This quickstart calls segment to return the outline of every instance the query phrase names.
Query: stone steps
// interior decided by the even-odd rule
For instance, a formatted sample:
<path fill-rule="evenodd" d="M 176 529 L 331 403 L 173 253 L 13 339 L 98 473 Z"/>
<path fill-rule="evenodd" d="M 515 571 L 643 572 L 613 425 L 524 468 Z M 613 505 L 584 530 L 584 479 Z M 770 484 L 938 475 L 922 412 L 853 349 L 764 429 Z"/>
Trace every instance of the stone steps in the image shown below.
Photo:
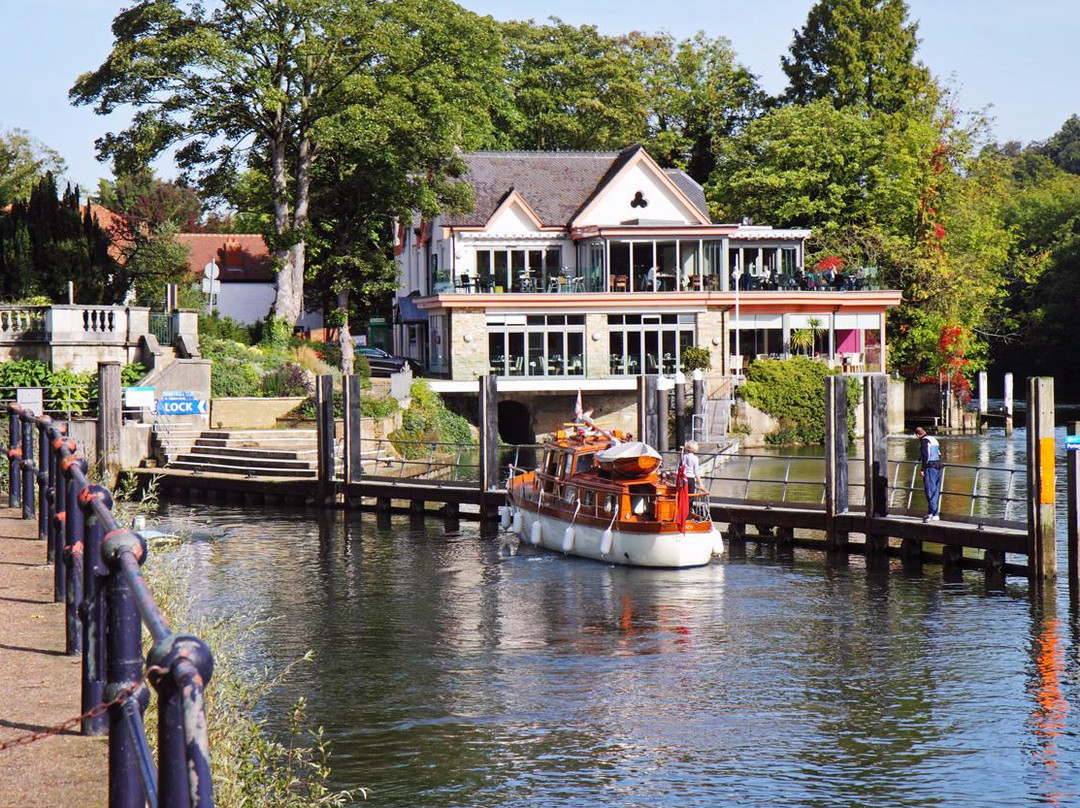
<path fill-rule="evenodd" d="M 167 467 L 200 473 L 231 474 L 247 476 L 288 477 L 313 479 L 317 477 L 316 430 L 302 430 L 201 430 L 183 452 L 169 460 Z"/>

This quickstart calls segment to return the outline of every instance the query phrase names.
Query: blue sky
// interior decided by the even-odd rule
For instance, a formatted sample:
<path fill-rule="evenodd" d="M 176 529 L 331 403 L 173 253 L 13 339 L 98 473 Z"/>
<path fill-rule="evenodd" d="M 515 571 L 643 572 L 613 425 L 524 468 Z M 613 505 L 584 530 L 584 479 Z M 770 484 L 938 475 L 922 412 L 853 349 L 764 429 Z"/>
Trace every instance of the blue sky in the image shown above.
<path fill-rule="evenodd" d="M 1075 40 L 1078 27 L 1074 3 L 1063 0 L 1030 0 L 1021 4 L 999 0 L 908 0 L 912 18 L 919 21 L 920 59 L 955 89 L 962 108 L 979 110 L 992 105 L 993 135 L 998 140 L 1040 141 L 1055 132 L 1069 115 L 1080 112 L 1080 51 Z M 25 0 L 3 4 L 5 70 L 0 81 L 0 129 L 22 127 L 61 153 L 69 165 L 68 177 L 87 188 L 96 188 L 97 178 L 109 175 L 108 167 L 95 161 L 93 140 L 110 129 L 123 128 L 123 117 L 103 118 L 67 102 L 67 91 L 79 73 L 98 67 L 111 47 L 110 20 L 129 3 L 110 0 Z M 501 19 L 543 19 L 555 15 L 572 24 L 594 23 L 605 33 L 666 30 L 681 38 L 700 30 L 730 38 L 741 62 L 761 77 L 765 90 L 778 93 L 785 85 L 778 61 L 790 45 L 793 29 L 801 26 L 814 0 L 681 0 L 673 4 L 648 0 L 462 0 L 469 9 Z M 174 171 L 168 163 L 157 166 L 161 174 L 171 176 Z"/>

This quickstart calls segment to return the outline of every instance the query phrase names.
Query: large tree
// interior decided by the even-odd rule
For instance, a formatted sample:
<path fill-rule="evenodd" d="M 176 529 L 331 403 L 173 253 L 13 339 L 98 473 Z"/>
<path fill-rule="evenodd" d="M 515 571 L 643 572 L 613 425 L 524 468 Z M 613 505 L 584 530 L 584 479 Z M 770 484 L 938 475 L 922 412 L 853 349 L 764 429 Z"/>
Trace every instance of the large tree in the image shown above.
<path fill-rule="evenodd" d="M 789 83 L 785 96 L 786 100 L 802 104 L 825 98 L 839 108 L 851 105 L 862 105 L 869 109 L 889 113 L 896 112 L 917 101 L 929 86 L 930 72 L 914 59 L 918 44 L 916 23 L 907 21 L 907 3 L 903 0 L 820 0 L 812 7 L 802 29 L 795 32 L 789 56 L 782 57 L 781 62 Z"/>
<path fill-rule="evenodd" d="M 55 174 L 62 174 L 66 166 L 59 154 L 22 129 L 12 129 L 0 133 L 0 207 L 4 207 L 14 201 L 27 199 L 38 180 L 48 172 Z"/>
<path fill-rule="evenodd" d="M 185 171 L 198 173 L 206 195 L 226 197 L 239 171 L 251 168 L 265 176 L 272 227 L 267 237 L 279 267 L 275 314 L 292 323 L 302 310 L 313 169 L 321 153 L 321 132 L 328 118 L 352 109 L 357 126 L 365 125 L 364 110 L 356 105 L 356 90 L 412 82 L 418 75 L 442 83 L 486 81 L 485 89 L 473 92 L 471 113 L 487 109 L 484 90 L 499 94 L 499 46 L 488 25 L 445 0 L 224 0 L 208 12 L 199 2 L 178 0 L 145 0 L 114 18 L 114 48 L 100 68 L 79 78 L 71 92 L 72 99 L 106 114 L 125 104 L 137 109 L 131 126 L 98 141 L 100 156 L 113 159 L 121 171 L 143 168 L 154 155 L 176 147 L 176 160 Z M 458 22 L 458 39 L 443 50 L 427 49 L 426 29 L 447 16 Z M 443 63 L 489 65 L 489 69 L 444 69 L 434 73 L 424 67 Z M 424 120 L 423 126 L 460 128 L 460 117 Z M 413 72 L 396 72 L 392 66 L 409 60 Z M 424 109 L 424 87 L 414 88 L 420 110 Z M 412 171 L 427 172 L 428 166 L 411 166 Z M 440 84 L 431 84 L 430 92 L 441 92 Z"/>

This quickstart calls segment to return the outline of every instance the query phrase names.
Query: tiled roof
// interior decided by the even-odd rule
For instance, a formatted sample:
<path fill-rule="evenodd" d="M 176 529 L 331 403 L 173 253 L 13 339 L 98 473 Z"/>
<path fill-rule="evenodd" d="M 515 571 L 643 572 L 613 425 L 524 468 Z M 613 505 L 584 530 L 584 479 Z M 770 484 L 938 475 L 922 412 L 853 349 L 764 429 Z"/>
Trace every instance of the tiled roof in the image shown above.
<path fill-rule="evenodd" d="M 192 273 L 201 276 L 205 266 L 212 260 L 217 264 L 220 270 L 219 280 L 226 282 L 267 282 L 276 279 L 271 267 L 271 257 L 262 236 L 257 234 L 216 234 L 182 233 L 176 236 L 176 240 L 189 246 L 188 264 Z"/>
<path fill-rule="evenodd" d="M 463 179 L 471 185 L 474 193 L 475 207 L 471 213 L 449 218 L 446 223 L 453 226 L 483 226 L 512 189 L 516 190 L 546 226 L 568 227 L 575 214 L 591 200 L 599 190 L 641 147 L 633 146 L 618 152 L 531 152 L 515 151 L 499 152 L 483 151 L 463 155 L 468 170 Z M 690 177 L 677 170 L 666 170 L 665 174 L 680 188 L 701 211 L 706 212 L 703 190 Z"/>

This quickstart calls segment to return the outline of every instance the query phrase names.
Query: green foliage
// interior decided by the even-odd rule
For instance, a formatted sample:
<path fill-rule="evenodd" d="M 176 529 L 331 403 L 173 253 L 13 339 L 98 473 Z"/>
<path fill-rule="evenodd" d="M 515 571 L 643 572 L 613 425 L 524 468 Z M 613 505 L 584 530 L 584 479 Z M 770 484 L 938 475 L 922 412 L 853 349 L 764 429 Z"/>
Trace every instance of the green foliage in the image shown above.
<path fill-rule="evenodd" d="M 309 391 L 307 384 L 307 374 L 304 368 L 293 362 L 288 362 L 267 373 L 262 380 L 262 395 L 269 397 L 290 397 L 307 395 Z"/>
<path fill-rule="evenodd" d="M 371 375 L 371 368 L 369 360 L 365 354 L 355 354 L 354 361 L 354 375 L 357 375 L 364 379 L 370 379 Z"/>
<path fill-rule="evenodd" d="M 122 367 L 121 374 L 121 382 L 122 386 L 134 386 L 146 376 L 147 370 L 140 362 L 133 362 Z"/>
<path fill-rule="evenodd" d="M 760 360 L 750 364 L 747 371 L 747 383 L 738 389 L 739 395 L 749 403 L 780 421 L 780 430 L 770 438 L 770 442 L 818 444 L 823 442 L 825 433 L 824 381 L 826 376 L 838 374 L 839 370 L 831 370 L 823 363 L 800 356 L 785 360 Z M 862 396 L 858 384 L 849 383 L 847 388 L 849 409 L 849 430 L 854 427 L 854 411 Z"/>
<path fill-rule="evenodd" d="M 68 301 L 68 282 L 74 282 L 75 303 L 120 303 L 128 293 L 127 277 L 111 251 L 111 234 L 98 221 L 91 207 L 81 202 L 79 191 L 69 185 L 60 195 L 53 174 L 47 173 L 33 187 L 28 199 L 15 202 L 7 212 L 0 213 L 0 296 L 9 299 L 41 295 L 52 301 Z"/>
<path fill-rule="evenodd" d="M 21 387 L 45 387 L 51 374 L 47 363 L 36 360 L 18 360 L 0 363 L 0 391 L 3 391 L 3 397 L 8 400 L 14 400 L 14 390 Z"/>
<path fill-rule="evenodd" d="M 200 339 L 221 340 L 228 340 L 246 345 L 250 345 L 257 341 L 253 336 L 254 328 L 236 322 L 230 317 L 222 316 L 215 310 L 209 314 L 199 313 L 199 329 Z"/>
<path fill-rule="evenodd" d="M 286 320 L 271 314 L 265 319 L 257 324 L 254 335 L 258 344 L 264 347 L 279 349 L 288 347 L 293 336 L 292 325 Z"/>
<path fill-rule="evenodd" d="M 263 390 L 262 379 L 258 371 L 248 362 L 232 357 L 223 357 L 213 362 L 211 377 L 211 393 L 213 397 L 242 397 L 259 396 Z"/>
<path fill-rule="evenodd" d="M 0 133 L 0 209 L 15 201 L 23 201 L 28 198 L 35 184 L 48 172 L 61 175 L 65 169 L 65 163 L 58 153 L 46 146 L 23 129 L 12 129 Z"/>
<path fill-rule="evenodd" d="M 397 449 L 405 458 L 415 457 L 428 452 L 424 447 L 411 446 L 409 442 L 417 441 L 470 444 L 475 443 L 471 427 L 466 419 L 448 410 L 439 395 L 431 389 L 426 380 L 420 379 L 414 381 L 410 390 L 411 404 L 402 414 L 402 427 L 391 435 Z"/>
<path fill-rule="evenodd" d="M 152 169 L 142 167 L 134 172 L 122 173 L 114 180 L 100 179 L 97 201 L 106 208 L 116 213 L 123 214 L 142 226 L 152 230 L 167 224 L 171 225 L 181 232 L 194 232 L 200 228 L 199 220 L 202 206 L 198 196 L 192 188 L 156 178 Z"/>
<path fill-rule="evenodd" d="M 930 82 L 930 72 L 914 58 L 918 46 L 917 24 L 907 22 L 907 4 L 902 0 L 819 0 L 811 9 L 803 28 L 796 32 L 788 55 L 780 60 L 789 81 L 786 98 L 799 104 L 826 99 L 838 108 L 863 106 L 871 110 L 894 113 L 917 101 Z"/>
<path fill-rule="evenodd" d="M 85 413 L 89 408 L 92 396 L 97 394 L 97 374 L 89 372 L 78 373 L 66 368 L 61 368 L 51 372 L 44 392 L 46 406 L 54 411 L 75 414 Z"/>
<path fill-rule="evenodd" d="M 338 343 L 318 342 L 311 342 L 310 346 L 326 364 L 336 368 L 341 368 L 341 348 Z"/>
<path fill-rule="evenodd" d="M 683 350 L 681 354 L 682 368 L 685 373 L 690 373 L 694 370 L 699 369 L 704 371 L 711 369 L 711 356 L 710 352 L 707 348 L 698 346 L 693 346 Z"/>

